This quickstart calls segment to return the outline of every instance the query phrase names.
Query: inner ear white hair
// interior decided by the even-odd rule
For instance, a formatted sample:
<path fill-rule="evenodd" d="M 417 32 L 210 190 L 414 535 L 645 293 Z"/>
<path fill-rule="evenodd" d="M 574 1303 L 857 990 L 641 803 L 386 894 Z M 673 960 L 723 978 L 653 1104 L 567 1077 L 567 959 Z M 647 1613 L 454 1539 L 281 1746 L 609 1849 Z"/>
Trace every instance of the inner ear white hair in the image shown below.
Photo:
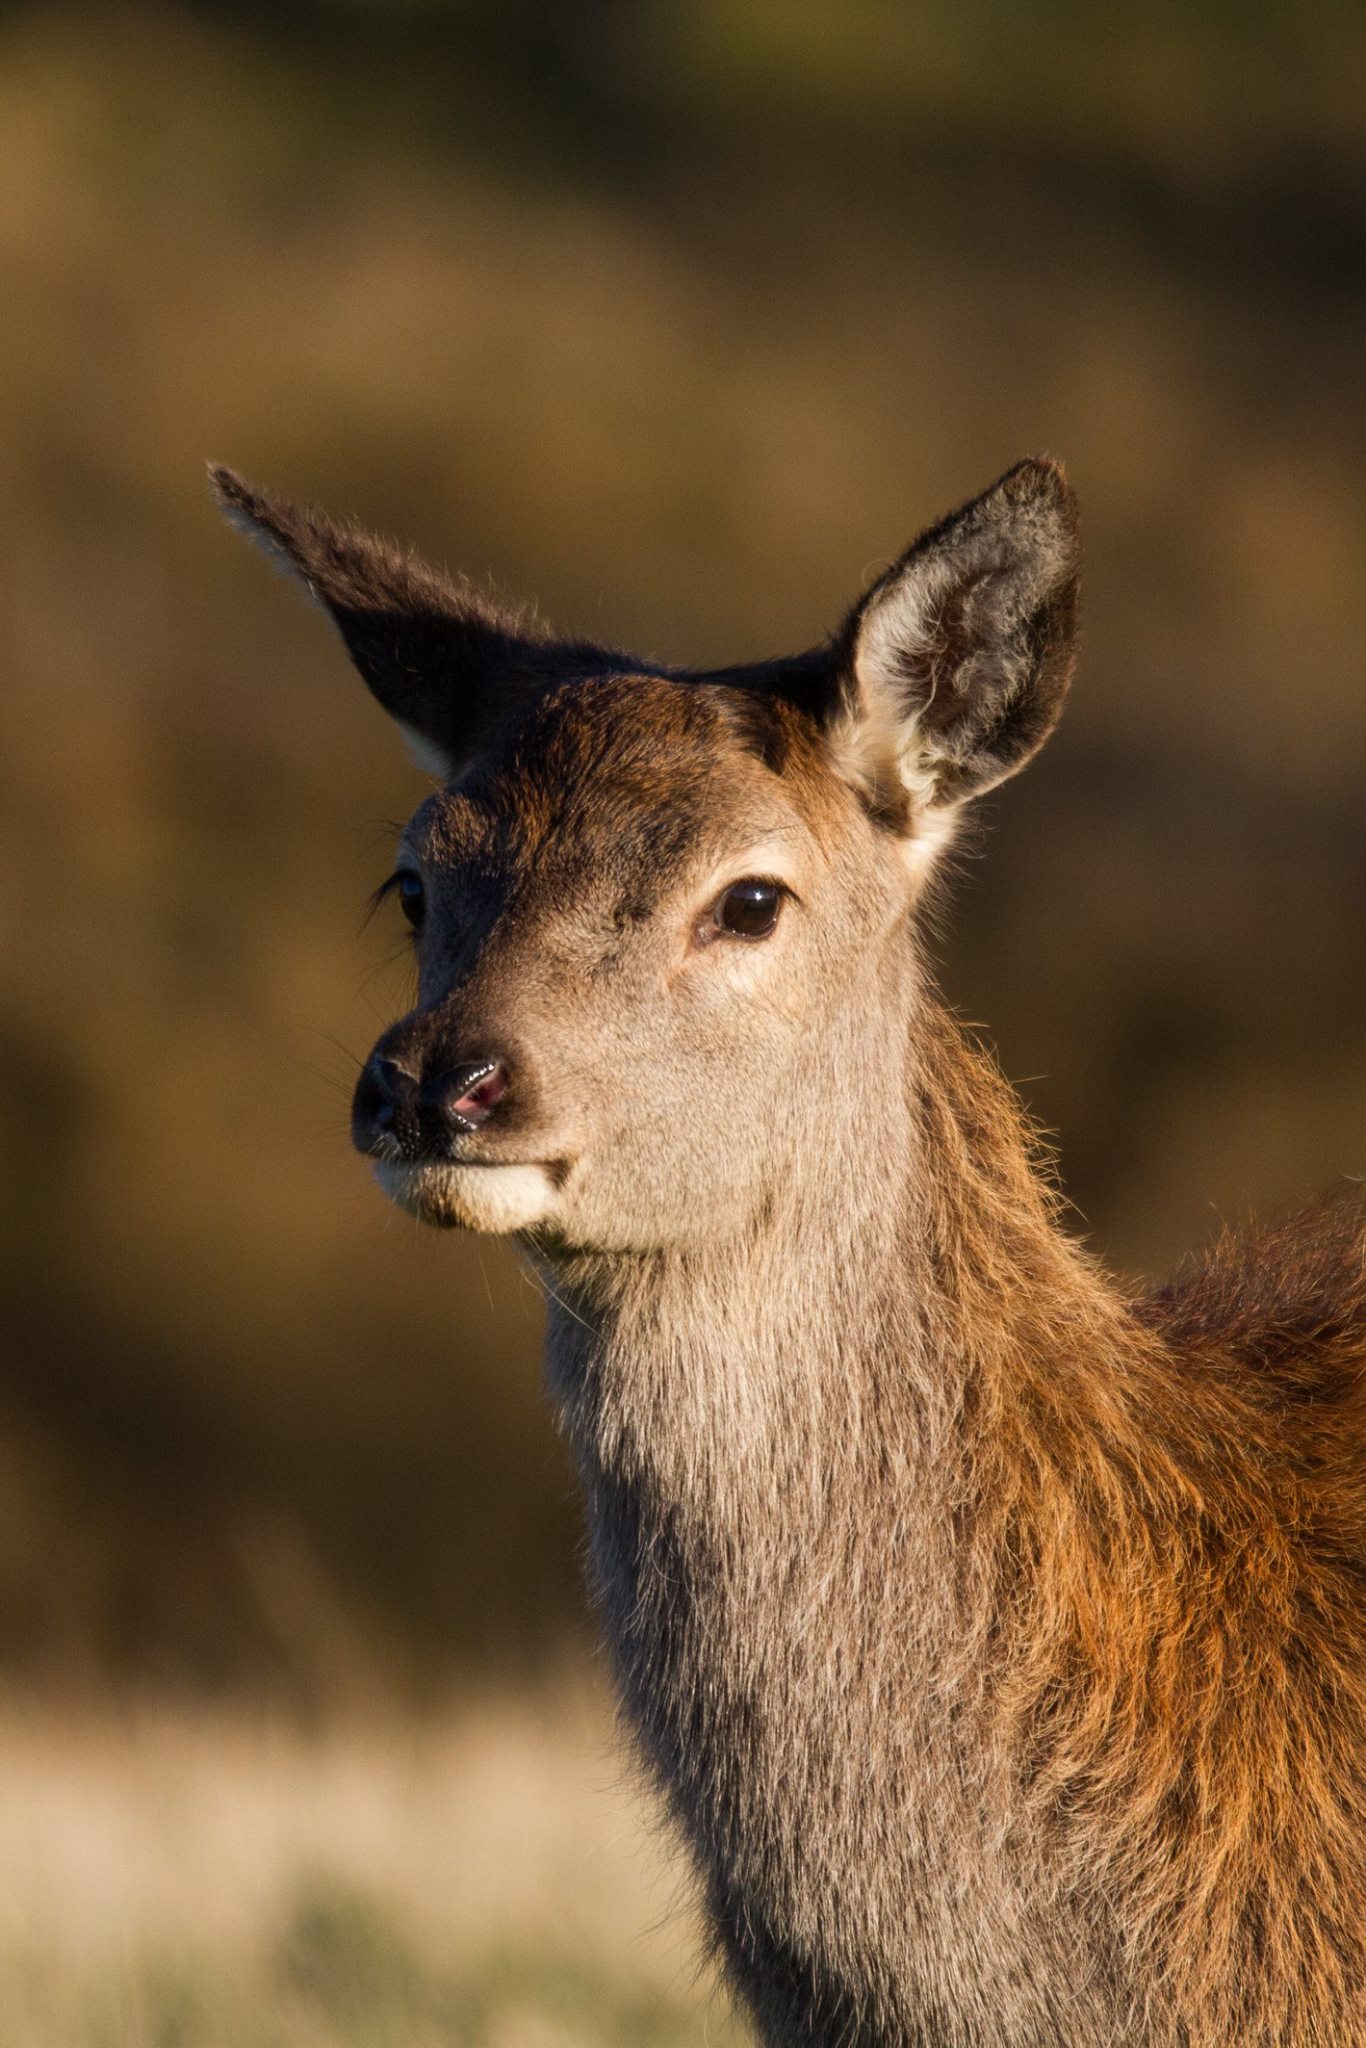
<path fill-rule="evenodd" d="M 1018 464 L 985 493 L 925 532 L 873 586 L 851 613 L 842 637 L 843 683 L 829 735 L 843 770 L 884 816 L 904 819 L 913 860 L 932 858 L 946 844 L 963 804 L 1019 770 L 1049 735 L 1061 712 L 1073 668 L 1079 551 L 1074 497 L 1059 466 L 1044 457 Z"/>

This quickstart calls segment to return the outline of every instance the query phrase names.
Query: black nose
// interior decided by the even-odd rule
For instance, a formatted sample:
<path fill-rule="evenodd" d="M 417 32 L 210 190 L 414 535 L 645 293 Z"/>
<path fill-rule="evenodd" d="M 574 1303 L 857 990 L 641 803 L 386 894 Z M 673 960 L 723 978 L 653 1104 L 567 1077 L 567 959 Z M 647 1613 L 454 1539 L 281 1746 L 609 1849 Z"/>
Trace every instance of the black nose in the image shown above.
<path fill-rule="evenodd" d="M 352 1136 L 357 1149 L 371 1156 L 439 1160 L 449 1156 L 452 1139 L 480 1128 L 493 1116 L 511 1086 L 508 1066 L 501 1058 L 487 1057 L 440 1070 L 428 1077 L 416 1074 L 377 1048 L 360 1075 L 352 1104 Z"/>

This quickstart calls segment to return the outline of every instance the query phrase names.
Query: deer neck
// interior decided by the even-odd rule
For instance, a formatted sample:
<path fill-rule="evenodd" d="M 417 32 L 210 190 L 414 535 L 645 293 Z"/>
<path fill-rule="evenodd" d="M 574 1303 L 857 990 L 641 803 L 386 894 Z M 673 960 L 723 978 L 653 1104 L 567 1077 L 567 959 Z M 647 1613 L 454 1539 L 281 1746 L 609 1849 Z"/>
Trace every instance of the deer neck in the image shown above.
<path fill-rule="evenodd" d="M 999 1372 L 1014 1352 L 1036 1349 L 1041 1320 L 1093 1324 L 1098 1306 L 1118 1306 L 1054 1219 L 1050 1188 L 1038 1171 L 1017 1102 L 990 1062 L 967 1042 L 932 994 L 917 990 L 913 1028 L 893 1027 L 877 1057 L 847 1063 L 864 1077 L 865 1101 L 842 1104 L 826 1129 L 794 1132 L 775 1154 L 768 1197 L 747 1231 L 650 1254 L 562 1257 L 547 1269 L 551 1302 L 550 1379 L 588 1480 L 642 1485 L 672 1512 L 754 1530 L 765 1503 L 796 1543 L 830 1510 L 833 1478 L 855 1466 L 940 1476 L 922 1497 L 942 1491 L 951 1446 L 985 1368 Z"/>
<path fill-rule="evenodd" d="M 1007 1581 L 1022 1557 L 1047 1554 L 1060 1526 L 1078 1531 L 1085 1516 L 1059 1508 L 1058 1488 L 1085 1488 L 1125 1443 L 1141 1458 L 1141 1428 L 1133 1410 L 1114 1411 L 1108 1388 L 1142 1383 L 1139 1355 L 1128 1373 L 1096 1368 L 1135 1343 L 1122 1304 L 1060 1228 L 1013 1093 L 932 997 L 918 994 L 913 1029 L 900 1031 L 900 1081 L 844 1144 L 836 1131 L 783 1165 L 765 1213 L 745 1236 L 632 1259 L 565 1260 L 552 1271 L 548 1371 L 586 1487 L 592 1572 L 638 1719 L 658 1711 L 662 1673 L 695 1656 L 689 1684 L 714 1695 L 718 1672 L 763 1692 L 759 1663 L 799 1671 L 824 1639 L 866 1678 L 897 1645 L 899 1686 L 914 1687 L 916 1670 L 977 1696 L 1001 1674 L 1003 1610 L 1025 1608 Z"/>
<path fill-rule="evenodd" d="M 1083 1522 L 1036 1478 L 1096 1471 L 1107 1427 L 1094 1359 L 1126 1344 L 1124 1309 L 1057 1226 L 1014 1097 L 929 999 L 919 1002 L 904 1083 L 876 1144 L 827 1149 L 825 1184 L 797 1174 L 745 1242 L 599 1267 L 566 1261 L 555 1275 L 549 1364 L 589 1495 L 590 1556 L 628 1716 L 703 1870 L 714 1919 L 740 1981 L 777 1982 L 790 1970 L 806 1984 L 791 2022 L 854 2040 L 852 2013 L 885 2011 L 888 2038 L 915 2038 L 980 1978 L 984 1954 L 1000 1959 L 987 2038 L 1027 2040 L 1074 1962 L 1028 1903 L 1048 1896 L 1008 1737 L 1055 1677 L 1049 1548 Z M 888 1934 L 878 1901 L 915 1901 L 903 1926 Z M 1019 2015 L 1000 2004 L 1002 1978 L 1017 1987 Z"/>

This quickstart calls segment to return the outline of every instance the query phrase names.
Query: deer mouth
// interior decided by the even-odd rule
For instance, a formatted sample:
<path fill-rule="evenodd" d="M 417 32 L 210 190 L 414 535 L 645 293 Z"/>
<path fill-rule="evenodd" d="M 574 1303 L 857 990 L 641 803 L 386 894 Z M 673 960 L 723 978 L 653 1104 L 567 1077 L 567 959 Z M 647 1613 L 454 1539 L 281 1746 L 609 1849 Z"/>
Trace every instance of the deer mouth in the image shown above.
<path fill-rule="evenodd" d="M 438 1162 L 379 1160 L 374 1171 L 381 1187 L 400 1207 L 424 1223 L 445 1229 L 463 1228 L 501 1236 L 531 1229 L 548 1220 L 567 1167 L 558 1163 L 493 1161 L 488 1159 Z"/>

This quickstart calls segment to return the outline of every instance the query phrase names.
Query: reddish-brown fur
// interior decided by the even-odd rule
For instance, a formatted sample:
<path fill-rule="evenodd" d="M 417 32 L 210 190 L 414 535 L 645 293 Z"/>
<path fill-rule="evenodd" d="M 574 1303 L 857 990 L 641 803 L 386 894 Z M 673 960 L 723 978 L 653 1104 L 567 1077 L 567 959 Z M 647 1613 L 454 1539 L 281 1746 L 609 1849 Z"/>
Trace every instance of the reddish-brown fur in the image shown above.
<path fill-rule="evenodd" d="M 976 1355 L 973 1485 L 978 1549 L 998 1570 L 995 1655 L 1012 1677 L 997 1701 L 1007 1749 L 1027 1771 L 1030 1797 L 1067 1816 L 1057 1875 L 1093 1885 L 1098 1864 L 1126 1906 L 1125 1945 L 1148 1958 L 1193 2041 L 1345 2041 L 1363 2038 L 1366 1661 L 1366 1209 L 1358 1192 L 1243 1240 L 1227 1237 L 1204 1267 L 1157 1297 L 1126 1302 L 1057 1230 L 1034 1173 L 1015 1101 L 949 1034 L 942 1050 L 935 1150 L 964 1147 L 960 1197 L 943 1217 L 941 1251 L 961 1348 Z M 1003 1319 L 1001 1305 L 1024 1292 L 1032 1306 Z"/>
<path fill-rule="evenodd" d="M 391 1070 L 422 1077 L 495 1045 L 512 1080 L 497 1119 L 433 1156 L 356 1127 L 395 1195 L 432 1220 L 518 1230 L 552 1290 L 549 1369 L 588 1495 L 593 1567 L 629 1723 L 695 1857 L 719 1949 L 766 2042 L 852 2048 L 1100 2048 L 1366 2044 L 1366 1209 L 1356 1188 L 1307 1216 L 1221 1246 L 1192 1274 L 1144 1300 L 1122 1291 L 1062 1228 L 1052 1182 L 1014 1096 L 927 985 L 913 911 L 965 799 L 1019 768 L 1056 722 L 1070 674 L 1077 555 L 1070 493 L 1052 465 L 1029 463 L 928 534 L 869 591 L 831 645 L 791 661 L 701 676 L 654 670 L 516 625 L 377 543 L 219 477 L 233 514 L 282 553 L 333 611 L 371 688 L 441 758 L 450 783 L 416 814 L 401 856 L 428 891 L 418 1008 L 380 1041 Z M 789 902 L 760 948 L 713 942 L 716 889 L 779 870 Z"/>

